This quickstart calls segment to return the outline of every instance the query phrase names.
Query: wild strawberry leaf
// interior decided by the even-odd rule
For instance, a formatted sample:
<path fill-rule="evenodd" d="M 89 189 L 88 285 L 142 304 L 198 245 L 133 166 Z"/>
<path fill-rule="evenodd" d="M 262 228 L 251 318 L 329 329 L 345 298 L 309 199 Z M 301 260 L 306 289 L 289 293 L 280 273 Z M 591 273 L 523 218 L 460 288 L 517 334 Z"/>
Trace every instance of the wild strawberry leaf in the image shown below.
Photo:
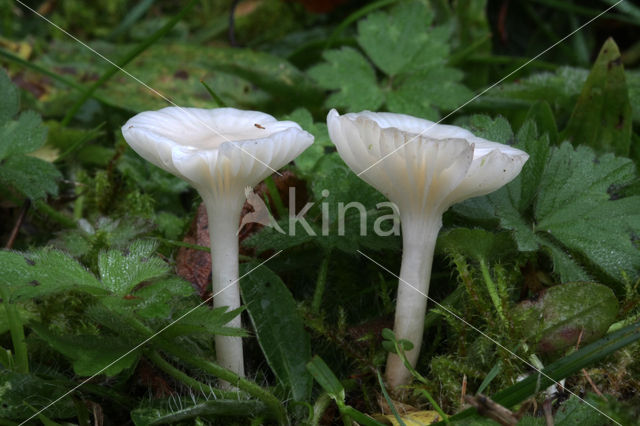
<path fill-rule="evenodd" d="M 363 55 L 353 48 L 344 46 L 341 50 L 329 50 L 322 55 L 326 62 L 315 66 L 309 70 L 309 75 L 316 80 L 322 88 L 334 91 L 325 101 L 325 105 L 345 108 L 350 111 L 357 111 L 365 109 L 376 110 L 384 103 L 384 95 L 377 85 L 375 71 Z"/>
<path fill-rule="evenodd" d="M 120 335 L 116 336 L 104 334 L 96 335 L 58 335 L 40 324 L 31 324 L 32 328 L 37 334 L 57 351 L 61 353 L 71 360 L 75 373 L 81 376 L 89 376 L 100 373 L 113 376 L 132 366 L 139 359 L 140 349 L 131 350 L 139 341 L 129 340 Z"/>
<path fill-rule="evenodd" d="M 168 265 L 158 257 L 153 255 L 157 246 L 154 241 L 136 240 L 126 251 L 112 250 L 101 253 L 98 260 L 98 265 L 102 282 L 107 289 L 118 295 L 123 296 L 131 292 L 135 286 L 145 281 L 161 277 L 167 274 L 169 270 Z"/>
<path fill-rule="evenodd" d="M 507 186 L 489 195 L 468 200 L 453 207 L 453 211 L 468 218 L 484 221 L 498 219 L 501 227 L 512 231 L 520 251 L 545 251 L 553 260 L 555 270 L 563 281 L 598 280 L 605 283 L 621 283 L 627 277 L 634 281 L 640 274 L 640 250 L 635 242 L 640 234 L 640 196 L 620 197 L 615 190 L 636 178 L 635 166 L 631 160 L 609 154 L 598 156 L 588 147 L 573 148 L 567 141 L 558 147 L 550 147 L 547 136 L 540 137 L 532 122 L 525 123 L 516 137 L 495 129 L 502 125 L 497 119 L 494 124 L 475 130 L 481 137 L 503 135 L 495 141 L 506 143 L 515 138 L 518 147 L 528 152 L 530 157 L 521 174 Z"/>
<path fill-rule="evenodd" d="M 329 107 L 342 107 L 350 111 L 359 111 L 364 109 L 377 110 L 384 105 L 391 112 L 412 114 L 433 119 L 438 118 L 440 109 L 453 109 L 472 97 L 471 93 L 461 82 L 463 73 L 448 66 L 449 48 L 448 41 L 451 35 L 451 27 L 446 25 L 433 27 L 431 23 L 433 18 L 431 10 L 421 1 L 409 1 L 400 3 L 388 12 L 374 12 L 359 23 L 357 41 L 367 57 L 351 47 L 327 51 L 323 55 L 326 62 L 312 67 L 308 72 L 322 88 L 333 91 L 324 104 Z M 386 77 L 378 82 L 374 67 L 381 71 Z"/>
<path fill-rule="evenodd" d="M 314 143 L 301 154 L 294 161 L 298 169 L 304 174 L 310 174 L 319 159 L 325 155 L 325 151 L 329 148 L 333 148 L 334 146 L 329 137 L 326 123 L 314 123 L 311 113 L 306 108 L 299 108 L 282 118 L 285 120 L 290 120 L 299 123 L 302 128 L 310 133 L 314 136 Z"/>
<path fill-rule="evenodd" d="M 95 278 L 93 274 L 68 255 L 58 250 L 45 248 L 29 253 L 23 253 L 11 251 L 0 251 L 0 284 L 6 289 L 10 302 L 43 296 L 71 289 L 77 289 L 94 294 L 105 294 L 102 284 Z"/>
<path fill-rule="evenodd" d="M 58 191 L 57 181 L 61 178 L 61 174 L 52 164 L 29 155 L 45 144 L 47 131 L 39 115 L 31 111 L 22 112 L 16 119 L 12 118 L 17 114 L 19 102 L 19 93 L 5 72 L 0 70 L 0 97 L 4 100 L 0 101 L 0 184 L 10 186 L 30 199 L 37 199 L 42 198 L 49 194 L 56 195 Z"/>

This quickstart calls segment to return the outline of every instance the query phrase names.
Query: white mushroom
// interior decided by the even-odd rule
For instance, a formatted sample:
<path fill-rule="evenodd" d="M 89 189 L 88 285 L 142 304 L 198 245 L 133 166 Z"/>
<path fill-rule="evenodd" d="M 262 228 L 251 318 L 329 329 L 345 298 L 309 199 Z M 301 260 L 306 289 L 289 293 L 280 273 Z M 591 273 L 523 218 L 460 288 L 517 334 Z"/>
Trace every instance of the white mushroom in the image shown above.
<path fill-rule="evenodd" d="M 197 189 L 205 204 L 209 222 L 212 262 L 212 287 L 215 307 L 226 306 L 231 310 L 240 307 L 238 281 L 238 241 L 237 232 L 241 210 L 245 200 L 245 187 L 254 186 L 274 171 L 290 162 L 312 144 L 314 138 L 296 123 L 289 121 L 279 121 L 265 113 L 253 111 L 243 111 L 231 108 L 208 109 L 168 107 L 157 111 L 142 112 L 129 120 L 122 128 L 124 138 L 137 153 L 153 164 L 187 181 Z M 233 371 L 240 376 L 245 376 L 241 337 L 215 336 L 217 360 L 220 365 Z M 233 327 L 241 327 L 239 316 L 227 325 Z"/>
<path fill-rule="evenodd" d="M 409 362 L 415 367 L 421 345 L 434 247 L 442 222 L 442 215 L 451 205 L 469 198 L 489 193 L 503 186 L 518 175 L 529 155 L 512 147 L 482 139 L 459 127 L 439 124 L 402 114 L 365 112 L 341 115 L 331 109 L 327 119 L 329 134 L 340 155 L 347 165 L 365 181 L 380 191 L 399 207 L 403 239 L 403 254 L 398 291 L 394 330 L 397 339 L 407 339 L 413 343 L 414 348 L 406 353 Z M 397 355 L 391 353 L 387 359 L 386 380 L 392 388 L 407 384 L 411 375 Z"/>

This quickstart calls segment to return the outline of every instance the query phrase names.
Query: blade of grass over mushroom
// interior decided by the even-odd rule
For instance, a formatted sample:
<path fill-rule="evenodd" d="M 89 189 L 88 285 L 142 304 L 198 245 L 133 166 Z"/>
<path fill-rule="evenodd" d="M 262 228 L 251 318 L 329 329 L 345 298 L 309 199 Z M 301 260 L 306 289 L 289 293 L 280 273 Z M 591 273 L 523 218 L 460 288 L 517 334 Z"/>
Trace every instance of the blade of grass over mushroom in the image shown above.
<path fill-rule="evenodd" d="M 190 0 L 187 4 L 162 27 L 137 46 L 130 51 L 121 59 L 111 66 L 96 82 L 92 84 L 76 102 L 61 121 L 62 125 L 67 125 L 73 118 L 83 105 L 93 94 L 93 93 L 125 66 L 167 33 L 178 23 L 198 0 Z M 16 0 L 20 3 L 24 5 L 20 0 Z"/>
<path fill-rule="evenodd" d="M 523 401 L 554 383 L 551 379 L 558 381 L 568 377 L 626 346 L 640 339 L 640 321 L 616 332 L 610 334 L 549 365 L 542 370 L 542 374 L 533 373 L 525 379 L 512 386 L 497 393 L 492 399 L 496 402 L 507 407 L 511 407 Z M 453 421 L 464 419 L 478 414 L 474 409 L 469 409 L 449 418 Z M 441 421 L 438 425 L 444 425 Z"/>

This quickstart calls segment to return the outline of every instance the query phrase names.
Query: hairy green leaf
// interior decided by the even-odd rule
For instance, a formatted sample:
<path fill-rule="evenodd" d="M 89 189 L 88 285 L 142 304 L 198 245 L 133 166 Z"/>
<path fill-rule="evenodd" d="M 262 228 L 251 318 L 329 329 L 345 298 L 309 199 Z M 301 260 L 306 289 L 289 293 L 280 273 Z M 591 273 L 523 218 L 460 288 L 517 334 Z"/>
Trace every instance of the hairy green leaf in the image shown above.
<path fill-rule="evenodd" d="M 334 91 L 325 101 L 326 105 L 345 108 L 349 111 L 359 111 L 365 109 L 377 110 L 384 103 L 384 95 L 377 85 L 375 71 L 363 56 L 356 50 L 350 47 L 343 47 L 342 49 L 326 51 L 323 55 L 325 62 L 315 66 L 308 71 L 310 76 L 316 80 L 321 87 Z"/>
<path fill-rule="evenodd" d="M 37 158 L 25 155 L 31 153 L 39 148 L 45 143 L 47 131 L 39 115 L 31 111 L 22 112 L 15 120 L 11 118 L 17 113 L 19 102 L 19 94 L 4 71 L 0 71 L 0 96 L 3 100 L 0 104 L 0 184 L 11 186 L 28 198 L 35 199 L 44 198 L 48 194 L 56 195 L 58 191 L 57 181 L 61 178 L 61 174 L 52 164 Z"/>
<path fill-rule="evenodd" d="M 77 289 L 94 294 L 105 294 L 104 287 L 94 276 L 74 259 L 61 251 L 45 248 L 26 254 L 10 251 L 0 251 L 0 268 L 3 272 L 0 276 L 0 283 L 6 288 L 11 302 L 42 296 L 72 289 Z"/>
<path fill-rule="evenodd" d="M 379 82 L 375 70 L 363 55 L 351 47 L 327 51 L 323 55 L 325 62 L 310 68 L 309 73 L 322 88 L 333 91 L 324 104 L 329 107 L 343 107 L 350 111 L 359 111 L 365 109 L 376 110 L 385 105 L 389 111 L 416 115 L 433 119 L 439 118 L 439 109 L 453 109 L 472 97 L 471 93 L 461 82 L 463 75 L 460 71 L 448 66 L 449 48 L 448 41 L 451 36 L 451 27 L 447 25 L 432 27 L 433 13 L 422 1 L 406 1 L 399 3 L 388 12 L 375 12 L 359 22 L 357 41 L 369 60 L 387 77 Z"/>
<path fill-rule="evenodd" d="M 144 240 L 136 240 L 124 253 L 118 250 L 111 250 L 103 253 L 99 256 L 98 263 L 101 279 L 105 287 L 114 293 L 123 296 L 131 292 L 135 286 L 145 281 L 161 277 L 168 273 L 169 268 L 167 264 L 159 258 L 153 254 L 157 246 L 156 242 Z"/>
<path fill-rule="evenodd" d="M 633 241 L 640 232 L 640 196 L 617 197 L 615 189 L 636 178 L 635 166 L 631 160 L 608 154 L 598 156 L 588 147 L 573 148 L 567 141 L 558 147 L 550 147 L 547 136 L 539 137 L 534 125 L 530 123 L 523 126 L 517 136 L 518 146 L 530 154 L 530 158 L 517 178 L 508 185 L 489 195 L 468 200 L 453 207 L 453 211 L 466 217 L 482 221 L 499 220 L 501 227 L 512 231 L 520 251 L 544 250 L 553 258 L 555 270 L 563 281 L 581 281 L 597 279 L 606 283 L 622 282 L 625 274 L 633 280 L 637 278 L 640 270 L 640 251 Z M 497 136 L 493 140 L 507 142 L 511 137 L 497 120 L 478 134 L 484 137 Z"/>
<path fill-rule="evenodd" d="M 254 271 L 241 280 L 240 285 L 243 299 L 252 322 L 256 331 L 256 336 L 268 363 L 278 379 L 286 388 L 290 389 L 294 400 L 299 401 L 305 401 L 310 397 L 312 380 L 305 366 L 311 357 L 310 340 L 309 336 L 305 330 L 303 320 L 297 312 L 296 302 L 290 292 L 279 277 L 264 266 L 254 270 L 256 264 L 243 264 L 243 271 Z"/>
<path fill-rule="evenodd" d="M 401 70 L 406 67 L 423 48 L 429 37 L 428 30 L 433 18 L 432 13 L 423 4 L 413 1 L 402 2 L 389 13 L 377 12 L 369 14 L 366 19 L 359 21 L 358 26 L 358 42 L 377 67 L 390 76 L 394 76 Z"/>
<path fill-rule="evenodd" d="M 33 324 L 32 328 L 39 336 L 55 349 L 71 360 L 75 373 L 81 376 L 91 376 L 95 374 L 104 374 L 108 376 L 113 376 L 134 365 L 137 361 L 142 349 L 131 350 L 140 342 L 126 339 L 122 336 L 100 335 L 58 335 L 49 330 L 43 325 Z"/>

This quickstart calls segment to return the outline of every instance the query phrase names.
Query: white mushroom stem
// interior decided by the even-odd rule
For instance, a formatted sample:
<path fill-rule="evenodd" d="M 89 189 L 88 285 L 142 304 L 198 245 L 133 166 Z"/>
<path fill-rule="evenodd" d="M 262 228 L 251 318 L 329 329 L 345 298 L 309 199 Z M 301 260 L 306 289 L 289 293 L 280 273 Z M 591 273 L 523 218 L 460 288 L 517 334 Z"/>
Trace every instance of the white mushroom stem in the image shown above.
<path fill-rule="evenodd" d="M 414 368 L 419 355 L 423 334 L 427 301 L 434 249 L 438 233 L 441 227 L 441 215 L 437 214 L 429 217 L 402 217 L 403 251 L 397 297 L 394 331 L 396 338 L 409 340 L 414 346 L 412 350 L 405 352 L 407 359 Z M 387 382 L 393 390 L 410 382 L 410 373 L 399 356 L 391 353 L 388 357 L 385 373 Z"/>
<path fill-rule="evenodd" d="M 238 258 L 239 246 L 237 232 L 242 203 L 234 200 L 231 204 L 228 200 L 217 200 L 207 197 L 203 197 L 209 221 L 209 229 L 212 263 L 212 290 L 214 307 L 227 306 L 229 311 L 239 308 L 241 304 L 239 289 L 239 273 Z M 219 365 L 232 371 L 244 378 L 243 346 L 242 337 L 215 335 L 216 358 Z M 236 328 L 241 328 L 241 317 L 238 315 L 225 326 Z"/>

